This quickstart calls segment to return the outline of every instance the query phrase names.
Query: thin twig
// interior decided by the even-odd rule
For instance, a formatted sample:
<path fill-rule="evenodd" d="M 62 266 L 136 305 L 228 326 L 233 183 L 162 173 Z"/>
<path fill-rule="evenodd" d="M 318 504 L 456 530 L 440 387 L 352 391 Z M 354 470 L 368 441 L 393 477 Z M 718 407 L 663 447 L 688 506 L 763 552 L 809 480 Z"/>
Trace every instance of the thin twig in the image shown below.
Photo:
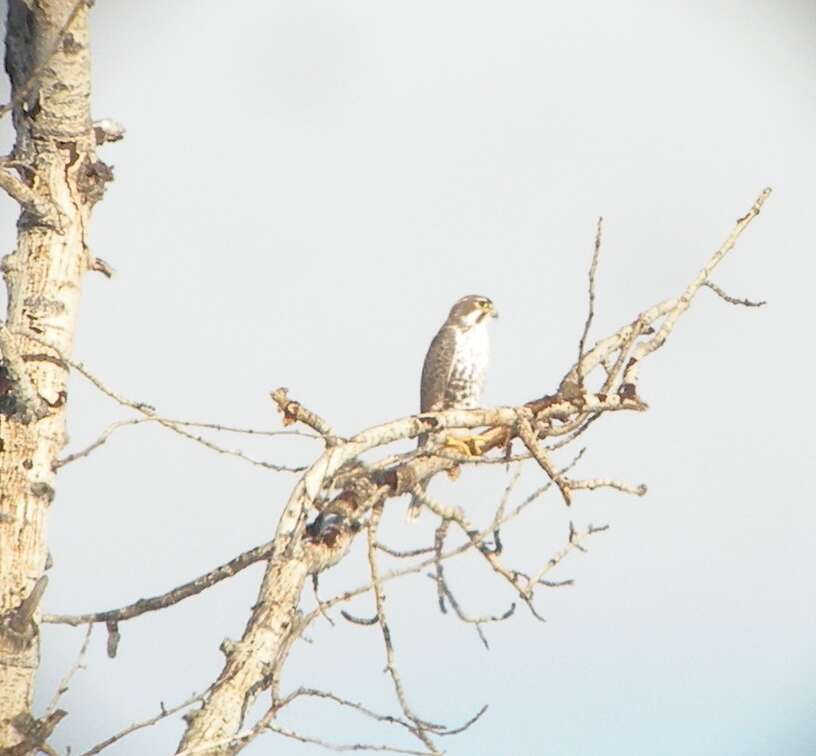
<path fill-rule="evenodd" d="M 426 554 L 434 552 L 434 546 L 407 550 L 397 550 L 386 546 L 378 542 L 376 545 L 377 549 L 395 558 L 409 558 Z"/>
<path fill-rule="evenodd" d="M 512 510 L 508 516 L 503 518 L 503 522 L 513 519 L 550 489 L 554 484 L 552 479 L 545 484 L 537 488 Z M 576 465 L 584 455 L 586 451 L 586 447 L 579 450 L 572 460 L 557 471 L 559 476 L 563 476 Z"/>
<path fill-rule="evenodd" d="M 84 364 L 69 357 L 48 341 L 28 332 L 15 333 L 54 351 L 65 365 L 77 371 L 97 388 L 101 392 L 119 404 L 134 410 L 176 433 L 205 447 L 220 454 L 241 459 L 253 465 L 281 472 L 301 472 L 306 468 L 300 467 L 288 467 L 256 459 L 239 450 L 225 448 L 203 437 L 191 433 L 184 429 L 183 424 L 156 415 L 155 408 L 143 402 L 139 402 L 128 399 L 108 386 L 87 368 Z M 106 441 L 106 436 L 98 443 L 94 442 L 86 453 L 92 451 Z"/>
<path fill-rule="evenodd" d="M 589 280 L 588 287 L 588 313 L 579 343 L 579 347 L 577 364 L 578 368 L 578 387 L 583 388 L 584 376 L 582 365 L 586 340 L 594 317 L 595 289 L 595 279 L 601 247 L 603 218 L 599 217 L 597 223 L 593 254 L 588 276 Z"/>
<path fill-rule="evenodd" d="M 440 730 L 436 731 L 436 734 L 442 736 L 450 736 L 459 734 L 466 730 L 479 720 L 488 709 L 488 705 L 485 704 L 469 719 L 459 727 L 446 730 Z"/>
<path fill-rule="evenodd" d="M 46 717 L 52 714 L 56 709 L 61 696 L 68 691 L 70 683 L 72 679 L 79 669 L 85 669 L 83 664 L 88 648 L 93 628 L 93 624 L 89 623 L 81 646 L 75 662 L 61 680 L 54 695 L 45 712 Z"/>
<path fill-rule="evenodd" d="M 386 724 L 391 724 L 398 725 L 413 733 L 414 725 L 403 719 L 389 715 L 380 714 L 368 708 L 361 704 L 343 698 L 334 693 L 311 688 L 307 688 L 301 687 L 289 694 L 284 700 L 287 704 L 300 697 L 311 697 L 320 698 L 332 701 L 343 707 L 352 709 L 359 712 L 367 717 Z"/>
<path fill-rule="evenodd" d="M 588 480 L 568 480 L 568 485 L 571 490 L 596 490 L 602 488 L 609 488 L 637 496 L 644 496 L 648 490 L 645 484 L 634 485 L 623 482 L 610 479 L 592 479 Z"/>
<path fill-rule="evenodd" d="M 550 481 L 542 487 L 538 488 L 508 514 L 500 517 L 498 512 L 489 526 L 481 532 L 474 531 L 460 510 L 442 505 L 422 492 L 424 504 L 441 516 L 445 516 L 457 522 L 468 537 L 465 543 L 440 555 L 428 558 L 408 567 L 390 571 L 381 576 L 383 583 L 409 575 L 418 573 L 436 563 L 457 557 L 475 548 L 486 558 L 496 572 L 506 579 L 516 590 L 535 618 L 543 622 L 544 620 L 536 611 L 525 589 L 530 587 L 530 578 L 522 573 L 506 569 L 498 560 L 499 549 L 490 549 L 485 546 L 485 541 L 491 534 L 495 535 L 500 527 L 516 517 L 554 484 Z M 370 583 L 345 592 L 324 602 L 321 608 L 326 609 L 343 602 L 348 601 L 373 589 L 374 585 Z M 586 450 L 582 448 L 575 457 L 566 465 L 558 470 L 558 474 L 562 476 L 578 463 Z M 539 584 L 551 587 L 556 587 L 573 584 L 573 580 L 555 581 L 538 580 Z M 312 621 L 320 612 L 316 609 L 304 618 L 304 626 Z M 556 554 L 555 564 L 550 565 L 546 571 L 550 570 L 565 557 L 567 552 Z M 607 528 L 593 528 L 591 532 L 580 536 L 584 538 Z M 525 577 L 525 585 L 520 582 L 519 577 Z"/>
<path fill-rule="evenodd" d="M 439 751 L 421 751 L 406 749 L 384 745 L 359 743 L 349 744 L 337 744 L 299 733 L 270 723 L 264 726 L 266 730 L 300 742 L 319 746 L 325 749 L 337 752 L 359 752 L 363 751 L 405 754 L 412 756 L 429 756 Z M 192 754 L 194 750 L 186 752 Z"/>
<path fill-rule="evenodd" d="M 563 561 L 566 556 L 574 550 L 587 551 L 582 542 L 591 535 L 608 530 L 609 525 L 599 526 L 594 526 L 590 525 L 583 531 L 576 531 L 571 521 L 569 524 L 569 536 L 567 544 L 552 557 L 548 561 L 542 568 L 529 579 L 528 588 L 529 596 L 532 597 L 536 584 L 540 583 L 543 577 Z"/>
<path fill-rule="evenodd" d="M 141 721 L 135 722 L 112 736 L 95 745 L 90 749 L 79 755 L 82 756 L 94 756 L 111 745 L 121 740 L 128 735 L 138 730 L 149 727 L 166 718 L 203 699 L 206 692 L 199 694 L 195 694 L 183 702 L 169 709 L 165 708 L 164 704 L 160 702 L 160 710 L 159 714 Z"/>
<path fill-rule="evenodd" d="M 499 519 L 495 517 L 488 527 L 467 540 L 462 544 L 442 554 L 440 559 L 444 561 L 455 558 L 482 546 L 491 535 L 495 535 L 496 530 L 518 516 L 553 485 L 551 481 L 536 490 L 510 512 Z M 419 573 L 430 566 L 434 565 L 436 557 L 432 556 L 407 567 L 392 570 L 382 575 L 382 582 L 386 583 L 406 576 Z M 322 606 L 323 610 L 351 600 L 372 590 L 373 586 L 370 582 L 356 587 L 323 602 Z M 586 450 L 582 448 L 572 461 L 559 470 L 559 474 L 563 475 L 573 467 L 581 458 Z M 320 611 L 316 609 L 304 617 L 304 626 L 313 621 L 315 617 L 320 615 Z M 427 550 L 432 553 L 435 549 L 431 547 Z M 438 504 L 431 500 L 432 507 Z"/>
<path fill-rule="evenodd" d="M 434 539 L 435 569 L 435 580 L 437 587 L 437 592 L 438 602 L 440 610 L 443 614 L 447 613 L 447 609 L 445 603 L 444 576 L 441 559 L 444 542 L 450 522 L 450 520 L 442 519 L 435 532 Z"/>
<path fill-rule="evenodd" d="M 42 619 L 44 623 L 66 624 L 75 626 L 88 623 L 117 622 L 128 620 L 148 612 L 155 611 L 171 606 L 210 587 L 260 561 L 271 558 L 274 552 L 274 544 L 270 542 L 244 552 L 228 562 L 193 580 L 178 586 L 167 592 L 147 599 L 141 599 L 122 608 L 78 615 L 44 615 Z"/>
<path fill-rule="evenodd" d="M 120 428 L 150 422 L 154 422 L 157 418 L 150 417 L 130 418 L 132 419 L 118 421 L 111 424 L 105 429 L 95 441 L 78 451 L 67 455 L 53 462 L 51 469 L 55 471 L 64 466 L 79 459 L 86 457 L 95 450 L 105 444 L 112 434 Z"/>
<path fill-rule="evenodd" d="M 490 648 L 481 626 L 483 624 L 499 622 L 509 619 L 515 612 L 516 604 L 512 603 L 509 609 L 500 615 L 485 615 L 474 617 L 469 616 L 461 607 L 444 575 L 444 571 L 441 559 L 437 563 L 437 574 L 429 576 L 437 583 L 439 591 L 450 604 L 459 620 L 467 624 L 472 624 L 479 638 L 486 650 Z M 443 606 L 443 600 L 440 596 L 440 606 Z"/>
<path fill-rule="evenodd" d="M 600 412 L 587 417 L 581 423 L 577 429 L 571 432 L 568 436 L 553 444 L 545 445 L 544 448 L 547 451 L 555 451 L 568 445 L 581 435 L 596 421 L 601 417 Z"/>
<path fill-rule="evenodd" d="M 643 358 L 661 347 L 673 330 L 682 314 L 687 310 L 696 294 L 709 278 L 711 273 L 728 253 L 733 249 L 742 233 L 760 212 L 764 203 L 771 194 L 771 188 L 766 188 L 758 197 L 748 212 L 742 217 L 738 219 L 734 228 L 728 237 L 712 255 L 702 269 L 677 300 L 673 308 L 668 312 L 656 334 L 646 341 L 642 341 L 635 347 L 624 371 L 622 379 L 625 385 L 635 386 L 637 382 L 639 365 Z"/>
<path fill-rule="evenodd" d="M 394 649 L 392 643 L 391 634 L 384 608 L 385 599 L 376 557 L 376 537 L 377 529 L 382 512 L 382 504 L 377 504 L 373 509 L 367 526 L 368 546 L 368 558 L 378 618 L 386 651 L 386 669 L 391 677 L 400 706 L 406 718 L 412 722 L 415 728 L 414 733 L 433 754 L 441 753 L 427 734 L 428 725 L 415 714 L 408 703 L 402 682 L 396 667 Z"/>
<path fill-rule="evenodd" d="M 746 297 L 741 299 L 732 297 L 725 293 L 719 286 L 708 280 L 703 282 L 702 286 L 709 288 L 725 301 L 731 304 L 741 306 L 758 308 L 767 304 L 766 300 L 758 301 L 748 300 Z"/>
<path fill-rule="evenodd" d="M 377 614 L 370 618 L 362 618 L 352 614 L 344 610 L 341 610 L 340 614 L 345 619 L 351 623 L 366 626 L 372 626 L 378 623 L 379 619 Z"/>
<path fill-rule="evenodd" d="M 497 551 L 486 547 L 482 542 L 490 530 L 483 534 L 473 527 L 459 508 L 446 506 L 428 496 L 426 491 L 420 491 L 418 495 L 421 499 L 423 504 L 442 518 L 456 522 L 471 543 L 486 560 L 494 571 L 508 582 L 527 605 L 532 615 L 544 623 L 545 620 L 538 613 L 532 603 L 531 598 L 519 579 L 519 573 L 508 569 L 499 559 Z M 437 564 L 443 558 L 435 555 L 432 561 Z"/>
<path fill-rule="evenodd" d="M 108 426 L 95 441 L 78 451 L 70 454 L 54 462 L 52 469 L 56 470 L 70 463 L 87 456 L 92 452 L 107 442 L 111 435 L 120 428 L 148 423 L 157 423 L 170 427 L 194 427 L 241 434 L 265 436 L 290 435 L 316 438 L 318 437 L 298 431 L 265 431 L 242 428 L 238 428 L 211 423 L 179 420 L 151 415 L 117 421 Z M 231 452 L 223 449 L 223 453 L 235 454 L 257 465 L 281 471 L 296 472 L 302 472 L 306 467 L 289 468 L 258 460 L 254 460 L 242 452 Z M 201 440 L 199 436 L 195 440 Z"/>

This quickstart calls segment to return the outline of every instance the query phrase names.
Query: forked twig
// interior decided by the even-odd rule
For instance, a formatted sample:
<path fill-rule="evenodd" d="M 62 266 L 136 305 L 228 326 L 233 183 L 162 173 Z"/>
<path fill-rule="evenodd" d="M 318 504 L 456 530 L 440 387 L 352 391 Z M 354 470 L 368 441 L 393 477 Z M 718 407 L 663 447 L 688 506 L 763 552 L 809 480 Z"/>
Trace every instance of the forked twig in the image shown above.
<path fill-rule="evenodd" d="M 95 745 L 90 749 L 79 755 L 82 756 L 94 756 L 110 746 L 120 741 L 124 738 L 132 733 L 144 728 L 149 727 L 166 718 L 201 700 L 207 691 L 201 694 L 195 694 L 181 703 L 169 709 L 166 708 L 163 703 L 160 703 L 160 712 L 156 715 L 140 721 L 133 723 L 115 734 Z"/>

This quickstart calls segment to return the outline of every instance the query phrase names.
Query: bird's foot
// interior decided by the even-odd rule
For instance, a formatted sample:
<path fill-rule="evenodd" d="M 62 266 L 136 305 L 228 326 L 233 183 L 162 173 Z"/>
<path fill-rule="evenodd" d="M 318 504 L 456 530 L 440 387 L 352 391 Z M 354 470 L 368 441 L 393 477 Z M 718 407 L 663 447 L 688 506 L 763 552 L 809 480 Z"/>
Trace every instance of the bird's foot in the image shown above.
<path fill-rule="evenodd" d="M 450 435 L 445 438 L 444 446 L 450 448 L 467 457 L 474 457 L 483 456 L 487 440 L 478 435 L 464 436 L 458 436 Z"/>

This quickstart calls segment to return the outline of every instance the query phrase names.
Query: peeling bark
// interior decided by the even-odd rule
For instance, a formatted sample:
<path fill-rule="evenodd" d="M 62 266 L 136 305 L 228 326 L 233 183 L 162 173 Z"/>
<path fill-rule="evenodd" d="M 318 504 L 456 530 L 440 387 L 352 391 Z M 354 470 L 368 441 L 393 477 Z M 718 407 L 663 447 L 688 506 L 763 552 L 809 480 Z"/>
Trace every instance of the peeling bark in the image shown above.
<path fill-rule="evenodd" d="M 12 182 L 21 205 L 16 249 L 1 261 L 8 294 L 8 308 L 0 345 L 3 361 L 0 389 L 0 749 L 22 745 L 28 736 L 18 723 L 30 720 L 34 679 L 39 662 L 39 599 L 46 584 L 42 577 L 47 565 L 47 522 L 55 491 L 53 465 L 64 443 L 67 367 L 57 355 L 71 355 L 79 303 L 81 279 L 92 261 L 86 242 L 89 214 L 110 176 L 95 158 L 96 140 L 90 116 L 90 64 L 86 0 L 8 0 L 5 67 L 12 84 L 12 114 L 17 139 L 9 162 L 20 176 Z M 54 345 L 60 352 L 49 350 L 25 337 L 26 332 Z"/>

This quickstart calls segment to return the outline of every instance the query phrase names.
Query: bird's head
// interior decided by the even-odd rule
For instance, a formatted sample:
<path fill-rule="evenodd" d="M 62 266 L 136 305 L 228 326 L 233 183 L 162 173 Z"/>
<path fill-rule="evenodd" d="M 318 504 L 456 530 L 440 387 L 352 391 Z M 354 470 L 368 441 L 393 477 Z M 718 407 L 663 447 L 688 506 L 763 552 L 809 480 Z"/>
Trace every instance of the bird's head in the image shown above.
<path fill-rule="evenodd" d="M 498 317 L 498 313 L 490 299 L 480 295 L 468 295 L 458 300 L 452 308 L 448 317 L 448 323 L 457 325 L 466 329 L 471 328 L 481 323 L 485 323 L 487 319 Z"/>

